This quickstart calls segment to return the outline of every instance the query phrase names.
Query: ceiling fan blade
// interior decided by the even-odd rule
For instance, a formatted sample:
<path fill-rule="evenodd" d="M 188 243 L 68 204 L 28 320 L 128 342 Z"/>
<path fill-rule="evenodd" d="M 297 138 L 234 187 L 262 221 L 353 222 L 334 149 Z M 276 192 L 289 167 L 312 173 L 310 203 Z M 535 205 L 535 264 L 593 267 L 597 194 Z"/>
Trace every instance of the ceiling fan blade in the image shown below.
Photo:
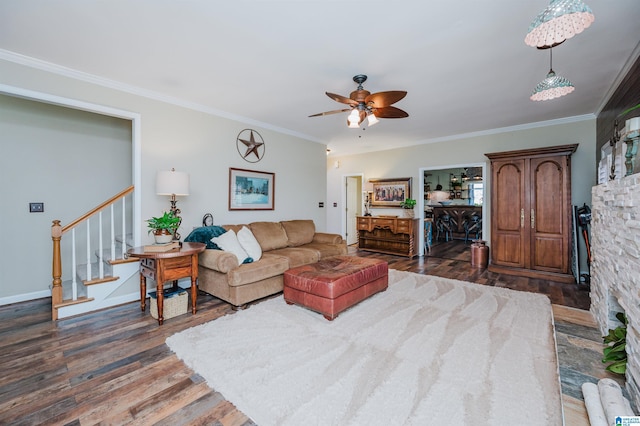
<path fill-rule="evenodd" d="M 380 108 L 376 108 L 373 112 L 376 117 L 381 118 L 404 118 L 409 116 L 408 113 L 398 108 L 391 106 Z"/>
<path fill-rule="evenodd" d="M 323 112 L 311 115 L 308 117 L 313 117 L 330 115 L 338 113 L 346 112 L 352 110 L 349 108 L 345 109 L 337 110 Z"/>
<path fill-rule="evenodd" d="M 365 102 L 368 105 L 375 108 L 382 108 L 393 104 L 399 101 L 405 97 L 407 93 L 406 91 L 387 91 L 383 92 L 374 93 L 366 97 Z"/>
<path fill-rule="evenodd" d="M 359 103 L 358 102 L 352 99 L 336 94 L 328 92 L 325 92 L 327 96 L 334 100 L 335 101 L 346 104 L 350 105 L 355 106 Z"/>

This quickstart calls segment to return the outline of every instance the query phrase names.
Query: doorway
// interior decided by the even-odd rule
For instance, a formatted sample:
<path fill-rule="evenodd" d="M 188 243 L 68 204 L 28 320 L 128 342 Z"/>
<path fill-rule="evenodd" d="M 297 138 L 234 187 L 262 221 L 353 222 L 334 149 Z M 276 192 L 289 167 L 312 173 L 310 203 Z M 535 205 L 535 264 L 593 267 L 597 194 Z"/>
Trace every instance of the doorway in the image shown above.
<path fill-rule="evenodd" d="M 343 236 L 347 243 L 347 245 L 352 245 L 357 243 L 357 216 L 362 215 L 363 198 L 362 197 L 362 185 L 363 175 L 359 174 L 357 175 L 349 175 L 344 177 L 344 201 L 345 209 L 343 218 Z"/>
<path fill-rule="evenodd" d="M 486 235 L 487 223 L 482 219 L 487 216 L 485 211 L 486 207 L 484 200 L 487 189 L 486 182 L 486 163 L 475 163 L 422 168 L 420 172 L 421 185 L 424 195 L 421 200 L 421 217 L 423 222 L 422 243 L 422 252 L 424 256 L 429 256 L 459 260 L 470 260 L 470 245 L 473 240 L 481 239 Z"/>

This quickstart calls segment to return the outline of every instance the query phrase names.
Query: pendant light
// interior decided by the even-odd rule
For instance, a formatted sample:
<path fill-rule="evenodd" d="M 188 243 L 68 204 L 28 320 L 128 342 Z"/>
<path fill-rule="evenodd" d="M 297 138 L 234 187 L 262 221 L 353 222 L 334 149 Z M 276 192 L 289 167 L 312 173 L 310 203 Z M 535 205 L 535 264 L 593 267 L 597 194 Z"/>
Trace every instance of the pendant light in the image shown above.
<path fill-rule="evenodd" d="M 530 99 L 534 101 L 542 101 L 557 98 L 568 94 L 574 91 L 575 89 L 574 85 L 567 79 L 561 76 L 556 75 L 552 67 L 552 50 L 550 47 L 550 70 L 545 79 L 536 86 L 531 94 Z"/>
<path fill-rule="evenodd" d="M 533 21 L 529 27 L 525 40 L 526 44 L 533 47 L 545 48 L 554 47 L 575 35 L 580 33 L 594 22 L 595 18 L 591 9 L 580 0 L 551 0 L 550 4 Z"/>

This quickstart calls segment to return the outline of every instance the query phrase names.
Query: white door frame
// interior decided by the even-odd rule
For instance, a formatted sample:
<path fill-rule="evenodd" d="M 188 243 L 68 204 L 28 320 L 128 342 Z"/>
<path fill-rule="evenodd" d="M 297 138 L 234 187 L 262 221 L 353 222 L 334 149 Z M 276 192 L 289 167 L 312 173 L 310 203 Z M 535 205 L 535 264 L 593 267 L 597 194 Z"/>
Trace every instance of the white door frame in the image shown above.
<path fill-rule="evenodd" d="M 341 182 L 342 184 L 341 193 L 342 205 L 345 206 L 346 211 L 347 201 L 346 183 L 348 177 L 356 177 L 360 178 L 361 185 L 363 185 L 364 179 L 364 173 L 343 174 Z M 343 210 L 340 215 L 341 219 L 341 228 L 342 236 L 346 241 L 347 224 L 345 211 Z M 364 203 L 362 197 L 362 193 L 361 190 L 358 194 L 358 204 L 362 210 L 364 207 Z"/>
<path fill-rule="evenodd" d="M 95 113 L 107 116 L 130 120 L 132 124 L 132 170 L 133 184 L 135 188 L 133 195 L 133 237 L 135 245 L 140 245 L 142 220 L 141 217 L 141 115 L 137 113 L 69 98 L 12 86 L 0 84 L 0 94 L 11 96 L 59 106 Z"/>
<path fill-rule="evenodd" d="M 482 174 L 484 186 L 483 185 L 483 190 L 482 221 L 482 231 L 483 237 L 487 235 L 487 231 L 488 221 L 484 220 L 487 216 L 487 184 L 487 165 L 484 161 L 480 163 L 467 163 L 450 165 L 432 166 L 420 168 L 419 178 L 419 187 L 423 193 L 424 183 L 424 171 L 472 167 L 482 167 Z M 421 221 L 420 228 L 422 230 L 420 233 L 420 249 L 419 253 L 421 256 L 425 256 L 424 247 L 424 195 L 418 201 Z"/>

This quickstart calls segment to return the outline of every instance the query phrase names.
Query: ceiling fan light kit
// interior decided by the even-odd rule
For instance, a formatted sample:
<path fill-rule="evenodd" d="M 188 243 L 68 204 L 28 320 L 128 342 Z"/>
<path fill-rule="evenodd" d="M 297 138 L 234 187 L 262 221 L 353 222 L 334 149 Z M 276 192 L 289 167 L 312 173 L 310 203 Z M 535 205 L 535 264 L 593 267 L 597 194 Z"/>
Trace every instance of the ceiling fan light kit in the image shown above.
<path fill-rule="evenodd" d="M 323 112 L 311 115 L 309 117 L 322 116 L 351 111 L 346 121 L 349 128 L 359 128 L 360 125 L 366 118 L 369 126 L 378 123 L 380 118 L 404 118 L 410 116 L 406 112 L 391 105 L 406 97 L 407 91 L 389 91 L 374 93 L 372 94 L 363 88 L 362 84 L 367 80 L 367 76 L 362 73 L 353 77 L 353 81 L 357 83 L 358 87 L 355 91 L 351 92 L 349 98 L 325 91 L 326 95 L 335 101 L 349 105 L 351 108 Z"/>
<path fill-rule="evenodd" d="M 551 0 L 550 4 L 533 21 L 529 27 L 528 32 L 525 38 L 525 43 L 530 46 L 542 48 L 555 46 L 583 31 L 591 25 L 595 19 L 594 15 L 590 7 L 585 4 L 580 0 Z"/>
<path fill-rule="evenodd" d="M 532 101 L 540 101 L 552 99 L 567 95 L 575 90 L 574 85 L 566 78 L 556 75 L 552 66 L 552 49 L 590 26 L 595 20 L 592 10 L 580 0 L 551 0 L 550 4 L 536 17 L 529 27 L 525 40 L 525 44 L 542 49 L 550 49 L 550 70 L 545 79 L 535 87 L 530 97 Z"/>

